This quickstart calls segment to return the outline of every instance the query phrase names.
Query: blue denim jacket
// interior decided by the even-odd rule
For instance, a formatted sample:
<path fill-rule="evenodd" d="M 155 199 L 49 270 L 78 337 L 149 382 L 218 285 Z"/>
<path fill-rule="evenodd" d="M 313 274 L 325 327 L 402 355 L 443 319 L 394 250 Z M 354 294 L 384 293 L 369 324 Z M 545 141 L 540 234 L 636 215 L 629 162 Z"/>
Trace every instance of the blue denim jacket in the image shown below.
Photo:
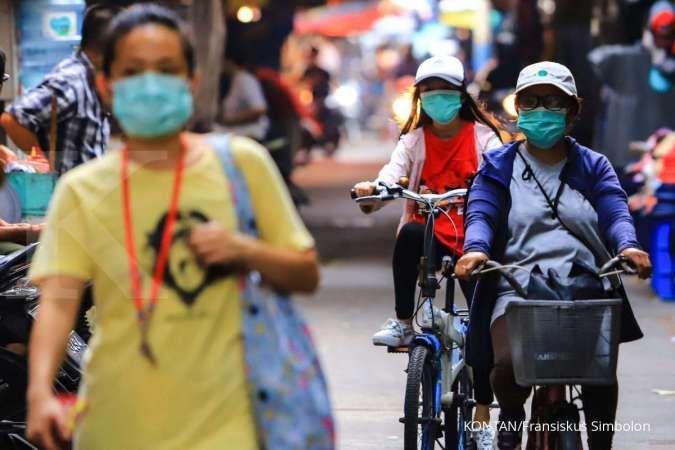
<path fill-rule="evenodd" d="M 465 252 L 479 251 L 489 255 L 491 259 L 498 261 L 502 258 L 506 247 L 508 232 L 508 215 L 511 207 L 510 184 L 516 151 L 522 141 L 516 141 L 484 154 L 484 161 L 470 189 L 465 220 Z M 580 145 L 570 137 L 565 137 L 566 142 L 569 146 L 566 184 L 583 195 L 597 212 L 601 234 L 610 253 L 616 254 L 630 247 L 640 248 L 627 204 L 627 198 L 611 165 L 605 156 Z M 468 339 L 468 362 L 476 367 L 489 368 L 492 363 L 492 347 L 489 333 L 490 319 L 496 296 L 496 277 L 490 277 L 479 282 L 472 306 Z M 622 318 L 621 341 L 625 342 L 642 338 L 642 333 L 623 291 L 624 303 Z"/>

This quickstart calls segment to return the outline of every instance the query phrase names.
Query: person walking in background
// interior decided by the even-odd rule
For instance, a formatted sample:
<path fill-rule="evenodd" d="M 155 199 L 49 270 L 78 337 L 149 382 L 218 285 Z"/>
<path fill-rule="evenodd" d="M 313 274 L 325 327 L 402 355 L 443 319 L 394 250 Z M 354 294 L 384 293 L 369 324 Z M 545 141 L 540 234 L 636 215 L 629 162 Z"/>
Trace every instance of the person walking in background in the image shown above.
<path fill-rule="evenodd" d="M 88 279 L 93 283 L 97 330 L 90 343 L 79 400 L 85 411 L 75 432 L 74 449 L 187 449 L 196 450 L 282 448 L 333 450 L 333 426 L 325 383 L 303 326 L 301 343 L 288 333 L 274 341 L 265 337 L 304 324 L 289 312 L 292 308 L 287 298 L 278 299 L 258 288 L 261 279 L 276 292 L 312 292 L 318 284 L 318 265 L 314 242 L 299 217 L 267 152 L 252 140 L 238 136 L 205 138 L 182 131 L 191 119 L 196 82 L 195 49 L 178 15 L 150 2 L 126 9 L 113 20 L 105 43 L 103 65 L 96 84 L 126 136 L 126 147 L 76 168 L 60 180 L 50 209 L 45 233 L 34 259 L 30 275 L 41 290 L 40 312 L 31 335 L 27 435 L 42 448 L 53 450 L 71 435 L 64 412 L 51 387 Z M 273 302 L 279 309 L 270 313 L 268 302 Z M 308 398 L 316 399 L 316 408 L 310 407 Z"/>
<path fill-rule="evenodd" d="M 615 167 L 623 167 L 634 159 L 629 153 L 630 143 L 636 141 L 644 141 L 656 130 L 662 127 L 675 128 L 675 89 L 672 85 L 675 81 L 675 12 L 671 3 L 667 1 L 659 1 L 652 7 L 642 41 L 630 46 L 620 46 L 616 45 L 599 47 L 591 51 L 589 59 L 596 74 L 603 86 L 601 95 L 602 109 L 596 129 L 594 144 L 595 149 L 605 155 Z"/>
<path fill-rule="evenodd" d="M 270 123 L 267 113 L 268 107 L 261 84 L 254 74 L 247 70 L 245 56 L 238 51 L 230 47 L 223 65 L 224 75 L 229 78 L 229 88 L 223 100 L 221 122 L 226 131 L 251 138 L 261 142 L 265 139 Z"/>
<path fill-rule="evenodd" d="M 330 93 L 330 88 L 331 76 L 329 72 L 321 67 L 319 63 L 319 49 L 316 47 L 310 47 L 307 58 L 308 62 L 303 75 L 300 81 L 307 83 L 312 93 L 314 102 L 324 102 Z"/>
<path fill-rule="evenodd" d="M 270 124 L 264 143 L 275 162 L 287 186 L 295 204 L 299 206 L 309 204 L 309 197 L 301 188 L 292 181 L 292 174 L 295 167 L 294 162 L 296 153 L 300 145 L 302 130 L 302 122 L 305 118 L 306 112 L 296 93 L 292 88 L 282 77 L 278 71 L 265 67 L 257 67 L 254 72 L 261 85 L 268 107 L 268 115 Z"/>
<path fill-rule="evenodd" d="M 403 47 L 401 51 L 402 55 L 401 59 L 395 71 L 396 78 L 399 78 L 407 76 L 414 76 L 419 65 L 418 61 L 415 57 L 413 51 L 413 44 L 408 44 Z"/>
<path fill-rule="evenodd" d="M 467 92 L 463 65 L 457 58 L 448 56 L 430 58 L 421 63 L 416 74 L 411 113 L 389 163 L 385 165 L 374 182 L 368 181 L 357 183 L 353 188 L 359 197 L 372 195 L 379 181 L 390 184 L 399 183 L 400 178 L 409 177 L 410 189 L 422 193 L 442 193 L 452 189 L 466 188 L 478 169 L 484 152 L 501 146 L 499 131 L 487 115 Z M 416 211 L 414 202 L 408 201 L 402 217 L 393 255 L 393 276 L 397 319 L 388 319 L 372 339 L 374 344 L 396 347 L 410 344 L 414 335 L 412 323 L 419 262 L 423 252 L 426 217 Z M 438 267 L 444 255 L 461 256 L 463 243 L 463 217 L 454 209 L 446 216 L 440 215 L 435 224 L 434 249 L 434 262 Z M 489 406 L 492 398 L 487 371 L 474 371 L 477 406 L 474 421 L 481 423 L 481 427 L 474 432 L 479 450 L 491 449 L 493 434 L 489 426 L 490 418 Z M 460 285 L 469 307 L 473 296 L 473 283 L 461 281 Z"/>
<path fill-rule="evenodd" d="M 103 155 L 107 147 L 110 133 L 110 124 L 106 110 L 96 91 L 94 81 L 96 71 L 100 69 L 102 58 L 102 41 L 105 29 L 110 21 L 120 10 L 118 6 L 102 5 L 89 7 L 85 12 L 82 28 L 82 38 L 80 47 L 73 56 L 63 61 L 53 69 L 38 86 L 28 91 L 9 106 L 0 121 L 7 134 L 16 145 L 29 155 L 36 146 L 46 152 L 51 146 L 56 149 L 56 168 L 51 168 L 61 174 L 84 162 Z M 50 143 L 50 130 L 55 115 L 56 126 L 56 143 Z"/>

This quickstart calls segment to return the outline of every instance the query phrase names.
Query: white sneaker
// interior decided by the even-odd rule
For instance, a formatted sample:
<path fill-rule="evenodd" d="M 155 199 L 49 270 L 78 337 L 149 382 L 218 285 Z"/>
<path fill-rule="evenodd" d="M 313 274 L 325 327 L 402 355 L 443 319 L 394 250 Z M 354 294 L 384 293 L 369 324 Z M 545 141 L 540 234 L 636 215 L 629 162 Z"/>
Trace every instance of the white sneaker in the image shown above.
<path fill-rule="evenodd" d="M 378 345 L 396 347 L 409 345 L 414 335 L 412 327 L 395 319 L 388 319 L 382 327 L 372 338 L 373 344 Z"/>
<path fill-rule="evenodd" d="M 473 438 L 476 444 L 476 450 L 492 450 L 494 445 L 495 435 L 494 430 L 489 426 L 485 426 L 474 430 L 472 434 L 473 434 Z"/>

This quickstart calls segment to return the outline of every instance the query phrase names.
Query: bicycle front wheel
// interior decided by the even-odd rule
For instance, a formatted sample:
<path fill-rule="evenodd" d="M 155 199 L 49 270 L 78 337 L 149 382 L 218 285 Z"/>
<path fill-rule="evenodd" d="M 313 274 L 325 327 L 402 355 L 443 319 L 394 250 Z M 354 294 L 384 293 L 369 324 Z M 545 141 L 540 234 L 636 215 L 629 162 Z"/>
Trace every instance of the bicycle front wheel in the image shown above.
<path fill-rule="evenodd" d="M 404 404 L 404 450 L 433 450 L 439 429 L 440 419 L 436 413 L 436 400 L 435 396 L 436 372 L 429 349 L 423 346 L 415 346 L 411 351 L 410 356 Z"/>

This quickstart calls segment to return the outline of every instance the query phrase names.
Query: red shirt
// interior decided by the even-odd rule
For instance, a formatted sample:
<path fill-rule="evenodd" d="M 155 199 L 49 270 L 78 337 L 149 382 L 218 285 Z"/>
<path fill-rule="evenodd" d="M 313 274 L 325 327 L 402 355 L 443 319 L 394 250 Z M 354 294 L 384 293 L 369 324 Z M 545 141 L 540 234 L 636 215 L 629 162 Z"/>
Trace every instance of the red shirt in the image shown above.
<path fill-rule="evenodd" d="M 452 189 L 467 188 L 469 179 L 475 175 L 478 163 L 476 150 L 474 122 L 466 122 L 454 138 L 443 139 L 435 135 L 429 127 L 425 127 L 424 134 L 426 153 L 425 162 L 422 171 L 420 185 L 426 186 L 435 193 L 443 193 Z M 439 242 L 452 250 L 454 254 L 459 255 L 463 253 L 464 234 L 463 211 L 461 216 L 456 208 L 452 208 L 448 213 L 452 221 L 443 213 L 435 221 L 435 235 Z M 415 214 L 415 222 L 425 223 L 426 219 L 423 215 Z"/>

